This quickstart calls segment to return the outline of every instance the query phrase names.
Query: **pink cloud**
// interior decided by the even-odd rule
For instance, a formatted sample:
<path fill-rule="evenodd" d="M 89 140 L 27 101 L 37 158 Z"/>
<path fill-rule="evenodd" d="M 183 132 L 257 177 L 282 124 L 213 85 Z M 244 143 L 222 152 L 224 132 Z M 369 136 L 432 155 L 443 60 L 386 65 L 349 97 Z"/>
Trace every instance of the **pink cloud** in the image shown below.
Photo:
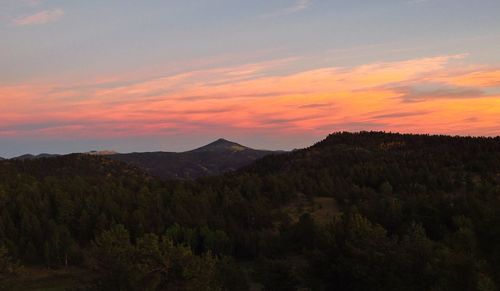
<path fill-rule="evenodd" d="M 62 18 L 65 14 L 64 10 L 57 8 L 58 9 L 47 10 L 41 11 L 31 15 L 22 16 L 17 18 L 13 20 L 13 25 L 18 26 L 23 26 L 40 25 L 48 23 L 57 21 Z"/>
<path fill-rule="evenodd" d="M 500 94 L 478 94 L 486 86 L 497 88 L 500 78 L 496 67 L 476 66 L 458 72 L 453 65 L 458 56 L 443 56 L 402 61 L 370 64 L 353 67 L 331 67 L 306 70 L 297 73 L 273 74 L 279 66 L 286 66 L 295 60 L 282 60 L 211 69 L 204 69 L 134 81 L 127 77 L 99 78 L 94 84 L 56 84 L 0 86 L 0 99 L 2 103 L 0 110 L 0 135 L 20 135 L 105 137 L 155 135 L 161 136 L 184 132 L 198 133 L 221 132 L 235 132 L 281 134 L 313 134 L 319 136 L 338 130 L 380 129 L 406 132 L 490 135 L 500 128 Z M 467 91 L 459 90 L 463 84 L 467 84 Z M 410 97 L 420 102 L 407 102 Z"/>

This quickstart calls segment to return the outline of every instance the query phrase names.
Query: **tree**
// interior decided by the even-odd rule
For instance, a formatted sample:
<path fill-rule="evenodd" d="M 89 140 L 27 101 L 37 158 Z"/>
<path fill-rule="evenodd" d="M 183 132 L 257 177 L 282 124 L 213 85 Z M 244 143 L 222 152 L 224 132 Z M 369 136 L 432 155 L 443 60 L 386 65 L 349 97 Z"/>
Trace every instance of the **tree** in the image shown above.
<path fill-rule="evenodd" d="M 222 285 L 217 276 L 217 259 L 210 254 L 195 256 L 189 248 L 180 246 L 175 246 L 171 240 L 165 237 L 161 238 L 154 234 L 147 234 L 137 240 L 136 244 L 131 244 L 129 232 L 121 224 L 103 232 L 96 240 L 92 248 L 90 265 L 99 275 L 97 285 L 100 290 L 176 290 L 180 288 L 184 290 L 222 290 Z"/>
<path fill-rule="evenodd" d="M 18 263 L 14 262 L 10 255 L 9 254 L 7 248 L 2 245 L 0 245 L 0 290 L 7 289 L 6 287 L 8 287 L 4 282 L 12 276 L 17 273 L 20 267 Z"/>

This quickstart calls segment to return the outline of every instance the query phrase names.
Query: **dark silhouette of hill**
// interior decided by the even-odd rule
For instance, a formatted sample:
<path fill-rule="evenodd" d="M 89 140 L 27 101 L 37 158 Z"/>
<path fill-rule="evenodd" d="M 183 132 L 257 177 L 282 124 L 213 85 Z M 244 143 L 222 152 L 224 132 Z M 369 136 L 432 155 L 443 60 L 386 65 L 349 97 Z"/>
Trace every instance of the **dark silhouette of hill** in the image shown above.
<path fill-rule="evenodd" d="M 236 170 L 251 163 L 256 160 L 270 154 L 279 152 L 263 150 L 257 150 L 223 139 L 218 140 L 199 148 L 189 151 L 179 153 L 171 152 L 150 152 L 109 155 L 106 157 L 116 160 L 128 163 L 143 169 L 152 175 L 165 179 L 195 179 L 201 177 L 212 176 Z"/>
<path fill-rule="evenodd" d="M 65 266 L 89 266 L 101 289 L 83 288 L 94 290 L 118 290 L 127 283 L 125 290 L 137 290 L 146 283 L 156 284 L 152 290 L 159 290 L 163 286 L 214 286 L 220 290 L 248 290 L 247 277 L 238 270 L 242 266 L 248 269 L 246 273 L 269 290 L 496 290 L 500 283 L 500 138 L 437 136 L 362 132 L 333 134 L 311 147 L 277 155 L 268 155 L 236 171 L 192 181 L 155 179 L 134 166 L 105 156 L 71 155 L 50 159 L 8 160 L 0 162 L 0 285 L 17 263 L 57 268 Z M 248 150 L 243 146 L 221 140 L 191 152 L 198 154 Z"/>
<path fill-rule="evenodd" d="M 51 154 L 44 153 L 37 155 L 30 154 L 26 154 L 16 157 L 12 158 L 12 160 L 29 160 L 47 158 L 51 158 L 59 156 L 60 155 L 55 154 Z"/>

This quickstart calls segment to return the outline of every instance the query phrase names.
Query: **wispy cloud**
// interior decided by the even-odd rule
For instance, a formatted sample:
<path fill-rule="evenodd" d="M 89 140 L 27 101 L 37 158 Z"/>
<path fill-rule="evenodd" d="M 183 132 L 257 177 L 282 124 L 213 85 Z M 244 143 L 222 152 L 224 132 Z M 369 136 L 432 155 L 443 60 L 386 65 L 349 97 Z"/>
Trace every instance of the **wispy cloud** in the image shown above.
<path fill-rule="evenodd" d="M 57 21 L 62 18 L 65 14 L 64 10 L 58 8 L 56 9 L 46 10 L 38 12 L 34 14 L 22 16 L 17 18 L 13 20 L 13 25 L 17 26 L 21 26 L 40 25 L 48 23 Z"/>
<path fill-rule="evenodd" d="M 305 109 L 314 108 L 331 108 L 332 106 L 332 104 L 330 103 L 311 103 L 313 104 L 308 104 L 300 105 L 299 108 L 307 108 Z"/>
<path fill-rule="evenodd" d="M 406 117 L 410 117 L 422 115 L 426 115 L 430 113 L 432 113 L 432 111 L 418 111 L 410 112 L 412 111 L 408 112 L 395 112 L 380 114 L 373 116 L 371 116 L 371 118 L 376 119 L 397 119 Z"/>
<path fill-rule="evenodd" d="M 263 17 L 273 17 L 293 14 L 299 12 L 308 8 L 313 4 L 313 0 L 296 0 L 294 4 L 281 10 L 277 11 L 273 13 L 263 15 Z"/>
<path fill-rule="evenodd" d="M 306 9 L 312 5 L 312 0 L 298 0 L 294 5 L 286 9 L 284 12 L 288 14 L 295 13 L 300 11 Z"/>
<path fill-rule="evenodd" d="M 208 134 L 215 132 L 284 135 L 314 135 L 319 137 L 336 130 L 383 130 L 410 132 L 489 135 L 498 134 L 500 121 L 500 70 L 495 66 L 474 65 L 467 69 L 455 67 L 464 55 L 443 56 L 392 62 L 382 62 L 351 67 L 335 67 L 317 68 L 291 73 L 271 73 L 280 67 L 289 65 L 294 60 L 275 60 L 259 63 L 194 70 L 177 74 L 134 80 L 119 76 L 109 81 L 97 81 L 93 84 L 44 84 L 0 85 L 0 136 L 93 137 L 165 136 L 181 132 Z M 477 117 L 481 118 L 473 123 L 463 120 Z"/>
<path fill-rule="evenodd" d="M 441 84 L 433 85 L 434 88 L 425 88 L 426 86 L 419 85 L 414 86 L 398 88 L 394 90 L 401 93 L 401 96 L 399 98 L 405 102 L 420 102 L 435 99 L 468 99 L 486 97 L 486 95 L 481 89 L 472 87 L 453 86 L 443 85 Z"/>

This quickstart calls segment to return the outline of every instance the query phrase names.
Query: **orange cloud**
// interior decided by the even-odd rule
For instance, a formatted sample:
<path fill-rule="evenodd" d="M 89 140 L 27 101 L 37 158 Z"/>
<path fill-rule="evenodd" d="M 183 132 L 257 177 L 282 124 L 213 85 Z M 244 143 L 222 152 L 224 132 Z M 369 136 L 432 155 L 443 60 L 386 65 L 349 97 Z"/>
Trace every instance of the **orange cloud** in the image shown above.
<path fill-rule="evenodd" d="M 454 61 L 466 56 L 444 56 L 396 62 L 378 63 L 349 68 L 341 67 L 311 69 L 291 74 L 272 74 L 278 69 L 296 61 L 291 59 L 229 67 L 192 71 L 138 81 L 117 77 L 108 82 L 105 78 L 93 84 L 56 84 L 5 86 L 0 88 L 0 99 L 2 103 L 0 110 L 0 136 L 24 135 L 104 137 L 178 134 L 183 132 L 210 133 L 239 132 L 281 134 L 313 134 L 319 136 L 338 130 L 386 130 L 408 132 L 487 135 L 499 135 L 500 131 L 500 76 L 497 68 L 478 66 L 460 71 L 453 66 Z"/>

